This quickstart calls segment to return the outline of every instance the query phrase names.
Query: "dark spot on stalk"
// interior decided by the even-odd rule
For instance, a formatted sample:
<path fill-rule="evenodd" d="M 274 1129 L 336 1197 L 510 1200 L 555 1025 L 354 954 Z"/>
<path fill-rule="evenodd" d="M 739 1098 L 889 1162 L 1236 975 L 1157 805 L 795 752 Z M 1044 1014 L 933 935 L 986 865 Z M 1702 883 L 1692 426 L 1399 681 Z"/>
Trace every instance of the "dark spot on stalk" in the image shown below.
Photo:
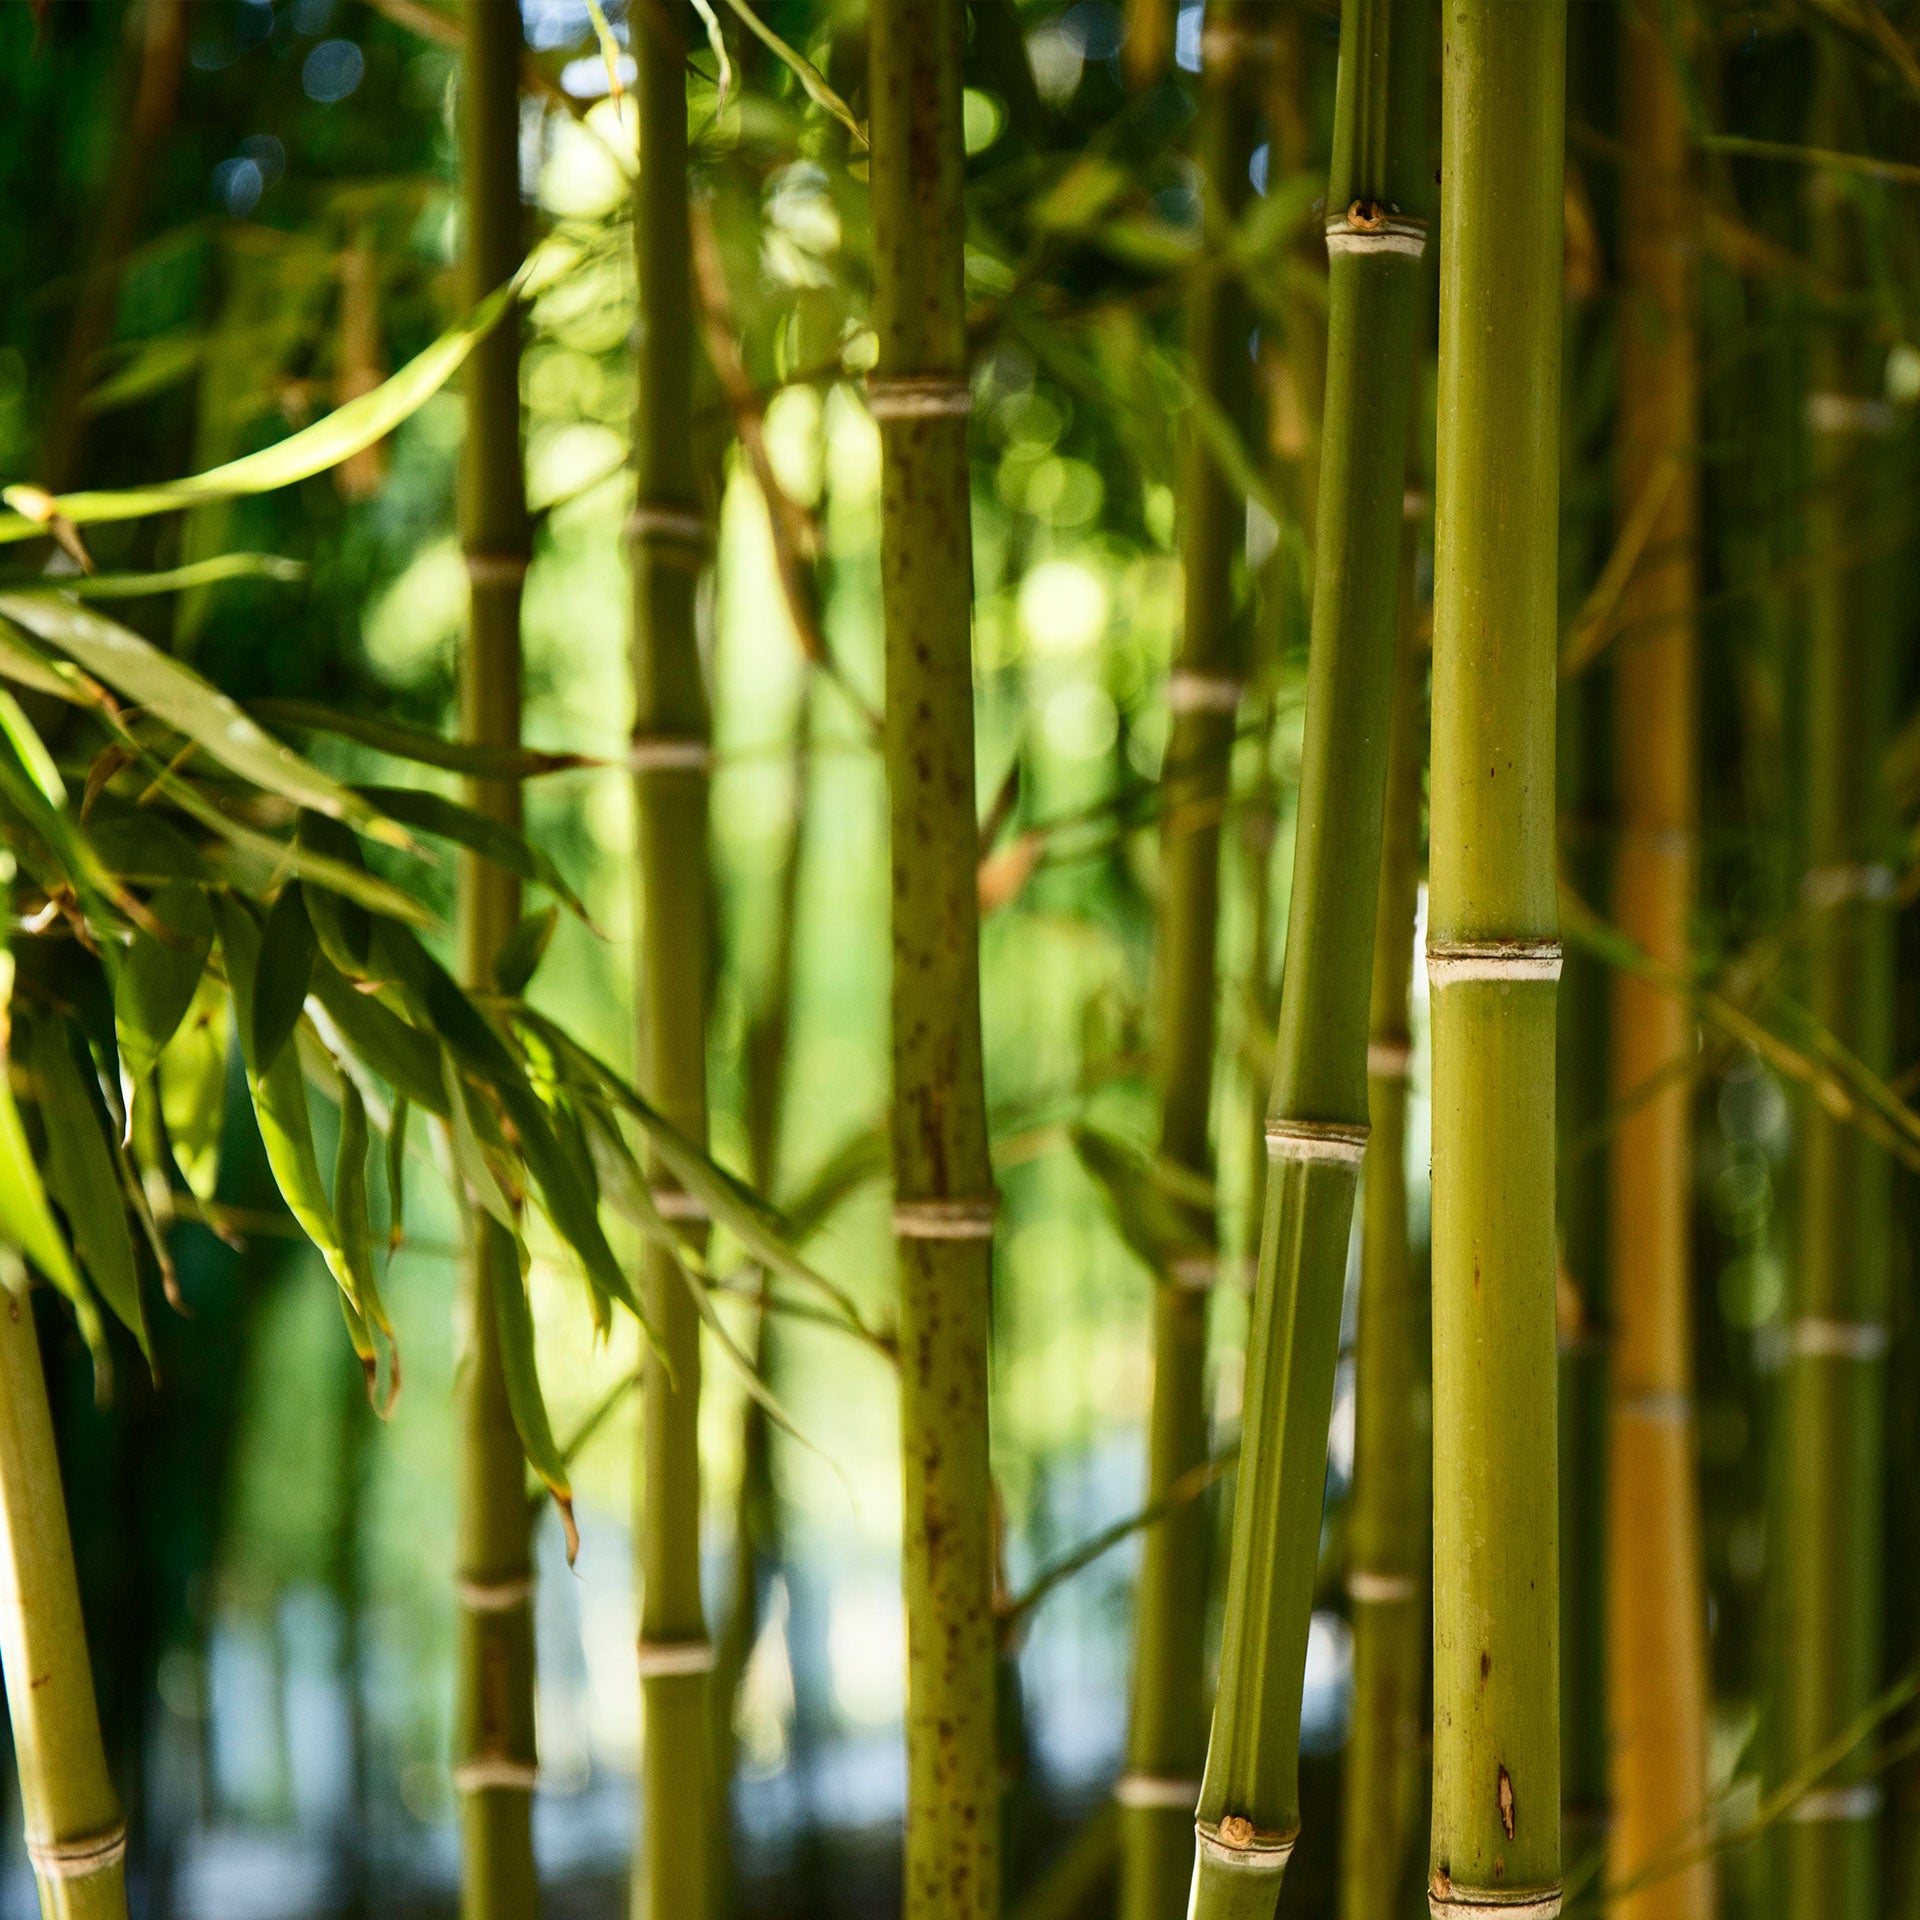
<path fill-rule="evenodd" d="M 1480 1659 L 1480 1671 L 1481 1681 L 1483 1686 L 1489 1677 L 1492 1664 L 1490 1652 L 1483 1650 Z"/>

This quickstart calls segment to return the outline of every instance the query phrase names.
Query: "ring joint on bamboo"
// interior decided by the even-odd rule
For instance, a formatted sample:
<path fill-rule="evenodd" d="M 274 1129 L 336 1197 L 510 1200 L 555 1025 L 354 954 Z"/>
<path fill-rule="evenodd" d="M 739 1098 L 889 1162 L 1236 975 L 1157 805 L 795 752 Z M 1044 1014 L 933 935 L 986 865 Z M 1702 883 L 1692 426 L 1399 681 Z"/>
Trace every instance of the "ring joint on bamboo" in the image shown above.
<path fill-rule="evenodd" d="M 1201 64 L 1224 68 L 1247 62 L 1272 60 L 1278 53 L 1278 38 L 1271 27 L 1238 20 L 1208 18 L 1203 25 L 1201 37 Z"/>
<path fill-rule="evenodd" d="M 1839 1320 L 1807 1315 L 1790 1321 L 1786 1331 L 1787 1352 L 1795 1358 L 1842 1360 L 1863 1363 L 1877 1362 L 1888 1354 L 1889 1330 L 1885 1322 Z"/>
<path fill-rule="evenodd" d="M 521 553 L 475 550 L 466 552 L 464 561 L 471 586 L 518 586 L 522 584 L 529 567 L 529 558 Z"/>
<path fill-rule="evenodd" d="M 1269 1158 L 1358 1167 L 1363 1160 L 1370 1129 L 1364 1125 L 1291 1119 L 1273 1119 L 1266 1122 L 1265 1133 Z"/>
<path fill-rule="evenodd" d="M 1204 713 L 1233 714 L 1237 711 L 1245 692 L 1245 683 L 1237 677 L 1180 669 L 1170 674 L 1167 684 L 1168 709 L 1175 714 Z"/>
<path fill-rule="evenodd" d="M 971 414 L 973 403 L 970 381 L 963 375 L 887 376 L 870 375 L 866 386 L 869 411 L 877 421 L 888 421 L 961 417 Z"/>
<path fill-rule="evenodd" d="M 1809 432 L 1834 437 L 1879 438 L 1892 434 L 1896 423 L 1894 407 L 1883 398 L 1834 392 L 1812 392 L 1805 399 L 1805 421 Z"/>
<path fill-rule="evenodd" d="M 1195 1828 L 1198 1850 L 1210 1860 L 1233 1871 L 1253 1875 L 1279 1875 L 1284 1871 L 1297 1842 L 1298 1832 L 1280 1834 L 1259 1832 L 1245 1817 L 1230 1815 L 1215 1823 L 1196 1821 Z"/>
<path fill-rule="evenodd" d="M 628 750 L 628 767 L 635 772 L 683 771 L 703 772 L 712 768 L 713 752 L 710 742 L 697 736 L 641 735 L 631 739 Z"/>
<path fill-rule="evenodd" d="M 1787 1808 L 1784 1818 L 1797 1823 L 1853 1823 L 1875 1819 L 1882 1811 L 1884 1795 L 1877 1781 L 1863 1781 L 1848 1786 L 1810 1791 L 1802 1795 Z"/>
<path fill-rule="evenodd" d="M 703 557 L 713 544 L 712 528 L 706 516 L 694 509 L 665 503 L 635 505 L 628 515 L 623 528 L 629 544 L 681 548 L 696 552 Z"/>
<path fill-rule="evenodd" d="M 1217 1255 L 1210 1253 L 1180 1255 L 1168 1265 L 1166 1277 L 1176 1290 L 1199 1293 L 1209 1292 L 1220 1277 L 1220 1263 Z"/>
<path fill-rule="evenodd" d="M 1557 982 L 1562 972 L 1563 950 L 1557 939 L 1522 937 L 1517 939 L 1430 943 L 1425 953 L 1429 986 L 1434 989 L 1466 983 L 1516 984 Z"/>
<path fill-rule="evenodd" d="M 537 1787 L 539 1771 L 537 1764 L 503 1755 L 481 1755 L 457 1764 L 453 1770 L 453 1780 L 457 1791 L 467 1794 L 490 1790 L 532 1791 Z"/>
<path fill-rule="evenodd" d="M 456 1597 L 463 1608 L 475 1613 L 504 1613 L 528 1603 L 535 1593 L 535 1579 L 530 1574 L 496 1581 L 462 1578 L 456 1581 Z"/>
<path fill-rule="evenodd" d="M 1622 1394 L 1613 1399 L 1612 1410 L 1616 1417 L 1653 1425 L 1685 1425 L 1694 1419 L 1695 1407 L 1692 1395 L 1680 1390 L 1650 1390 L 1643 1392 Z"/>
<path fill-rule="evenodd" d="M 638 1669 L 641 1679 L 702 1675 L 712 1671 L 715 1664 L 715 1651 L 711 1642 L 704 1638 L 673 1641 L 650 1641 L 643 1638 L 638 1643 Z"/>
<path fill-rule="evenodd" d="M 706 1223 L 711 1217 L 705 1204 L 698 1196 L 676 1187 L 661 1187 L 650 1189 L 650 1198 L 661 1219 L 670 1223 Z"/>
<path fill-rule="evenodd" d="M 1559 1888 L 1518 1893 L 1511 1897 L 1494 1894 L 1449 1892 L 1442 1893 L 1430 1887 L 1428 1897 L 1429 1912 L 1433 1920 L 1450 1920 L 1454 1916 L 1478 1916 L 1485 1920 L 1556 1920 L 1562 1911 L 1563 1891 Z"/>
<path fill-rule="evenodd" d="M 1368 203 L 1357 202 L 1343 214 L 1335 216 L 1326 223 L 1325 236 L 1328 255 L 1346 254 L 1399 256 L 1417 260 L 1424 255 L 1427 239 L 1427 223 L 1391 214 Z"/>
<path fill-rule="evenodd" d="M 982 1199 L 921 1199 L 896 1202 L 891 1220 L 896 1238 L 941 1241 L 990 1241 L 994 1234 L 998 1210 L 998 1196 Z"/>
<path fill-rule="evenodd" d="M 1425 519 L 1431 511 L 1432 504 L 1431 497 L 1424 489 L 1408 488 L 1403 492 L 1402 513 L 1404 521 L 1414 522 Z"/>
<path fill-rule="evenodd" d="M 1412 1058 L 1412 1046 L 1407 1040 L 1382 1040 L 1370 1041 L 1367 1051 L 1367 1071 L 1370 1077 L 1384 1079 L 1405 1079 L 1409 1074 Z"/>
<path fill-rule="evenodd" d="M 1346 1590 L 1350 1599 L 1358 1603 L 1381 1605 L 1401 1603 L 1415 1598 L 1418 1588 L 1416 1580 L 1410 1575 L 1355 1567 L 1349 1570 L 1346 1580 Z"/>
<path fill-rule="evenodd" d="M 1893 898 L 1897 890 L 1897 877 L 1890 867 L 1876 863 L 1811 868 L 1801 879 L 1800 894 L 1803 905 L 1816 910 L 1830 908 L 1856 900 L 1883 902 Z"/>
<path fill-rule="evenodd" d="M 1202 1790 L 1199 1780 L 1129 1770 L 1119 1777 L 1113 1789 L 1113 1799 L 1121 1808 L 1148 1810 L 1171 1810 L 1191 1814 Z"/>
<path fill-rule="evenodd" d="M 36 1873 L 44 1879 L 75 1880 L 86 1878 L 117 1865 L 124 1859 L 127 1847 L 127 1827 L 123 1821 L 99 1833 L 70 1840 L 41 1841 L 28 1837 L 25 1842 L 30 1861 Z"/>

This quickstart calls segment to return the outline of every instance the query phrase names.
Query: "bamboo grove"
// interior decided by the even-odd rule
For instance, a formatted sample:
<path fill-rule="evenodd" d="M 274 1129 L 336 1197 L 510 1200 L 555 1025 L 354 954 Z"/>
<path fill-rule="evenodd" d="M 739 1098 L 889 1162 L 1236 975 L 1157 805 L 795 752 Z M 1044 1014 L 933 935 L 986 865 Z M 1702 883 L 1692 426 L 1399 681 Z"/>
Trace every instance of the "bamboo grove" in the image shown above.
<path fill-rule="evenodd" d="M 1885 0 L 35 0 L 0 12 L 15 181 L 0 286 L 0 1622 L 19 1861 L 48 1920 L 440 1911 L 1126 1920 L 1920 1918 L 1920 545 L 1920 4 Z"/>

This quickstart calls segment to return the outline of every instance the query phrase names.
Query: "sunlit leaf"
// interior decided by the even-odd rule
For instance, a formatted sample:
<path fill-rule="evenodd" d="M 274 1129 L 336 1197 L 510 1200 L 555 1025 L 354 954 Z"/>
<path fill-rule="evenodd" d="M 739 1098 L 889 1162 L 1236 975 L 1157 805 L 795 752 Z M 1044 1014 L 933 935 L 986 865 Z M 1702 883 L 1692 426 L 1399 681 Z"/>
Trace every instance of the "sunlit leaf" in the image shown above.
<path fill-rule="evenodd" d="M 520 998 L 536 972 L 549 947 L 558 923 L 558 908 L 551 906 L 525 916 L 494 959 L 493 970 L 495 983 L 501 993 L 510 998 Z"/>
<path fill-rule="evenodd" d="M 136 1081 L 152 1073 L 195 999 L 213 941 L 213 919 L 203 889 L 183 882 L 172 882 L 158 889 L 147 904 L 157 930 L 137 928 L 128 950 L 114 971 L 115 1002 L 123 1057 Z"/>
<path fill-rule="evenodd" d="M 291 1039 L 307 996 L 317 950 L 313 929 L 307 915 L 301 888 L 297 884 L 284 887 L 269 911 L 262 931 L 252 1013 L 252 1047 L 249 1057 L 256 1072 L 269 1072 Z"/>
<path fill-rule="evenodd" d="M 522 833 L 444 795 L 423 789 L 364 785 L 356 790 L 380 813 L 418 831 L 456 842 L 519 878 L 545 887 L 584 922 L 588 919 L 585 908 L 550 858 Z"/>

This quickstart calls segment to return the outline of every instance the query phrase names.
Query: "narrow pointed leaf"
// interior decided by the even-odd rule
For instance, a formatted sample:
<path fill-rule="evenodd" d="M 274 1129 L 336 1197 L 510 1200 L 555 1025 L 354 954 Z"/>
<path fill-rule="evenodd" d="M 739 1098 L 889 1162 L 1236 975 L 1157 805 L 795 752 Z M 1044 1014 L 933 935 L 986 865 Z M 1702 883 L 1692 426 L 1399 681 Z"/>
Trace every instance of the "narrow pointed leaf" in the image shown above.
<path fill-rule="evenodd" d="M 261 937 L 253 1004 L 251 1057 L 256 1073 L 270 1072 L 291 1039 L 309 991 L 317 950 L 313 929 L 307 917 L 301 888 L 296 884 L 284 887 L 268 914 Z"/>
<path fill-rule="evenodd" d="M 584 922 L 591 924 L 583 904 L 549 857 L 522 834 L 446 796 L 423 789 L 386 786 L 363 786 L 356 790 L 383 815 L 425 833 L 450 840 L 524 880 L 543 886 Z"/>
<path fill-rule="evenodd" d="M 214 921 L 202 888 L 178 881 L 157 889 L 148 904 L 150 915 L 171 939 L 162 939 L 146 928 L 136 928 L 131 945 L 114 974 L 115 1001 L 122 1055 L 136 1082 L 151 1074 L 195 999 L 212 945 Z"/>
<path fill-rule="evenodd" d="M 317 703 L 291 699 L 268 699 L 251 702 L 248 710 L 263 723 L 279 727 L 325 733 L 368 746 L 395 758 L 477 778 L 519 780 L 554 772 L 605 766 L 606 762 L 578 754 L 550 752 L 524 747 L 492 746 L 453 740 L 391 720 L 336 711 Z M 6 656 L 0 652 L 0 675 L 7 672 Z"/>
<path fill-rule="evenodd" d="M 526 916 L 495 958 L 493 970 L 496 985 L 501 993 L 510 998 L 520 997 L 532 979 L 547 951 L 558 923 L 558 907 L 549 907 Z"/>
<path fill-rule="evenodd" d="M 390 1369 L 385 1394 L 381 1394 L 376 1373 L 368 1379 L 369 1396 L 381 1417 L 390 1415 L 401 1384 L 399 1350 L 379 1291 L 375 1268 L 366 1171 L 370 1139 L 364 1100 L 351 1075 L 343 1074 L 340 1130 L 336 1156 L 333 1199 L 345 1260 L 354 1276 L 358 1301 L 368 1327 L 386 1337 Z"/>
<path fill-rule="evenodd" d="M 389 1258 L 399 1250 L 404 1238 L 406 1152 L 411 1103 L 403 1096 L 396 1099 L 391 1112 L 386 1140 L 386 1165 L 389 1207 Z"/>

